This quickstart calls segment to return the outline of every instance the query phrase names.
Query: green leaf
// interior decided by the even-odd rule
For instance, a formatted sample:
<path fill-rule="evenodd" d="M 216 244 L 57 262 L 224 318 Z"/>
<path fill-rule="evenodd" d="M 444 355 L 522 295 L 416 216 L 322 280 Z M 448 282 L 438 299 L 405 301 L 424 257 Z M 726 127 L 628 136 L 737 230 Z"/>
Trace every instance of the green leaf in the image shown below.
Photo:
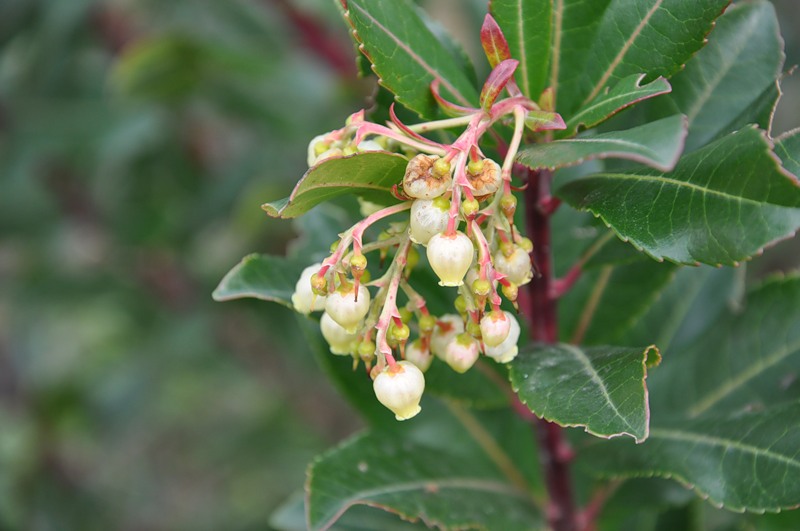
<path fill-rule="evenodd" d="M 633 74 L 645 71 L 651 80 L 659 76 L 669 77 L 676 72 L 702 47 L 715 19 L 720 16 L 730 0 L 708 0 L 701 2 L 694 0 L 556 0 L 554 7 L 554 43 L 552 75 L 555 81 L 557 102 L 556 109 L 568 117 L 601 94 L 604 89 Z"/>
<path fill-rule="evenodd" d="M 688 62 L 685 69 L 671 79 L 673 90 L 671 94 L 651 103 L 661 117 L 679 112 L 687 114 L 690 124 L 686 150 L 693 150 L 724 134 L 733 131 L 725 128 L 750 106 L 766 96 L 768 102 L 784 60 L 782 39 L 779 34 L 778 22 L 773 6 L 767 0 L 735 4 L 718 20 L 707 45 Z"/>
<path fill-rule="evenodd" d="M 583 426 L 590 434 L 607 438 L 627 434 L 640 443 L 647 438 L 649 427 L 649 410 L 646 384 L 647 366 L 657 363 L 658 351 L 654 346 L 643 348 L 601 347 L 583 348 L 566 344 L 543 345 L 535 344 L 522 350 L 512 363 L 510 374 L 512 385 L 522 401 L 537 415 L 563 426 Z"/>
<path fill-rule="evenodd" d="M 690 417 L 695 417 L 710 411 L 731 411 L 745 407 L 754 408 L 800 398 L 800 386 L 787 376 L 800 371 L 800 274 L 785 278 L 776 276 L 748 294 L 743 312 L 728 311 L 711 324 L 691 345 L 684 347 L 672 357 L 668 356 L 663 368 L 653 379 L 652 385 L 658 410 L 671 413 L 684 412 Z"/>
<path fill-rule="evenodd" d="M 634 74 L 619 81 L 614 87 L 599 94 L 590 102 L 582 107 L 568 118 L 565 129 L 556 133 L 557 138 L 573 137 L 580 129 L 592 128 L 622 110 L 641 101 L 671 92 L 671 85 L 665 78 L 660 77 L 646 84 L 641 84 L 646 74 Z"/>
<path fill-rule="evenodd" d="M 582 278 L 563 299 L 563 308 L 559 308 L 561 337 L 570 342 L 590 345 L 605 344 L 617 344 L 648 310 L 673 279 L 678 268 L 672 264 L 659 263 L 646 259 L 630 263 L 604 267 L 584 272 Z M 611 307 L 614 311 L 604 311 Z M 653 342 L 652 338 L 644 342 Z"/>
<path fill-rule="evenodd" d="M 350 509 L 330 527 L 330 531 L 410 531 L 415 530 L 420 531 L 430 529 L 421 523 L 412 523 L 403 521 L 397 516 L 388 512 L 366 506 L 355 506 Z M 270 516 L 269 525 L 279 531 L 307 531 L 305 508 L 305 496 L 303 492 L 296 492 Z"/>
<path fill-rule="evenodd" d="M 487 409 L 503 407 L 508 405 L 508 397 L 501 386 L 505 381 L 505 377 L 499 374 L 491 374 L 496 369 L 488 364 L 477 365 L 471 370 L 463 374 L 458 374 L 442 361 L 435 359 L 430 368 L 425 372 L 426 391 L 434 395 L 450 399 L 473 408 Z"/>
<path fill-rule="evenodd" d="M 291 297 L 294 292 L 295 285 L 301 274 L 304 266 L 282 257 L 257 254 L 251 254 L 243 258 L 241 262 L 232 268 L 219 283 L 211 296 L 217 301 L 226 301 L 244 298 L 255 298 L 279 303 L 292 309 Z"/>
<path fill-rule="evenodd" d="M 728 136 L 683 158 L 672 172 L 665 174 L 652 170 L 643 170 L 631 173 L 601 173 L 572 181 L 558 190 L 558 195 L 576 208 L 588 210 L 599 217 L 621 237 L 657 260 L 667 259 L 676 263 L 693 264 L 698 263 L 734 265 L 760 252 L 766 245 L 794 234 L 800 226 L 800 187 L 795 179 L 781 168 L 771 149 L 771 143 L 762 132 L 754 128 L 749 128 Z"/>
<path fill-rule="evenodd" d="M 444 529 L 464 529 L 469 528 L 515 530 L 543 529 L 540 515 L 533 504 L 529 493 L 511 484 L 485 459 L 464 457 L 455 453 L 395 437 L 362 434 L 316 459 L 309 468 L 307 487 L 307 512 L 309 530 L 326 529 L 352 506 L 367 505 L 396 513 L 406 520 L 420 520 L 430 527 L 434 526 Z"/>
<path fill-rule="evenodd" d="M 650 342 L 658 345 L 666 361 L 660 370 L 650 379 L 649 385 L 653 404 L 657 403 L 661 395 L 659 385 L 662 381 L 660 374 L 666 372 L 672 361 L 684 351 L 684 347 L 703 334 L 717 317 L 733 305 L 738 292 L 737 277 L 744 271 L 730 268 L 712 268 L 707 265 L 695 268 L 679 268 L 672 282 L 659 294 L 658 299 L 617 342 L 620 344 L 632 346 Z M 671 385 L 664 380 L 665 385 Z"/>
<path fill-rule="evenodd" d="M 549 63 L 550 48 L 552 0 L 490 0 L 489 11 L 496 20 L 508 42 L 512 58 L 520 61 L 516 79 L 523 94 L 534 100 L 538 100 L 539 96 L 546 86 Z"/>
<path fill-rule="evenodd" d="M 800 497 L 800 426 L 797 422 L 800 411 L 800 402 L 793 402 L 761 411 L 730 414 L 707 415 L 693 420 L 678 420 L 653 424 L 648 441 L 638 446 L 620 440 L 587 446 L 580 456 L 580 463 L 597 474 L 606 477 L 625 477 L 650 476 L 671 477 L 692 488 L 715 504 L 736 511 L 772 512 L 797 507 Z"/>
<path fill-rule="evenodd" d="M 261 206 L 271 217 L 291 218 L 301 215 L 320 203 L 344 195 L 357 195 L 369 201 L 386 204 L 396 202 L 390 192 L 393 185 L 398 184 L 402 181 L 408 161 L 403 155 L 384 152 L 365 152 L 354 155 L 327 159 L 309 169 L 297 184 L 289 197 Z"/>
<path fill-rule="evenodd" d="M 631 160 L 653 167 L 662 171 L 669 171 L 675 166 L 681 153 L 686 134 L 687 122 L 683 116 L 677 115 L 624 131 L 616 131 L 573 139 L 556 141 L 529 146 L 520 151 L 518 161 L 532 169 L 543 168 L 553 169 L 578 164 L 590 159 L 619 158 Z"/>
<path fill-rule="evenodd" d="M 796 176 L 800 176 L 800 129 L 796 129 L 783 135 L 777 139 L 775 146 L 775 152 L 782 160 L 784 168 Z"/>
<path fill-rule="evenodd" d="M 426 118 L 435 118 L 439 112 L 430 91 L 430 83 L 437 78 L 448 96 L 456 104 L 474 107 L 477 103 L 477 91 L 459 65 L 459 61 L 442 45 L 419 17 L 408 0 L 399 0 L 378 2 L 363 0 L 347 0 L 346 17 L 354 31 L 354 36 L 362 53 L 369 59 L 382 84 L 396 95 L 398 101 Z"/>

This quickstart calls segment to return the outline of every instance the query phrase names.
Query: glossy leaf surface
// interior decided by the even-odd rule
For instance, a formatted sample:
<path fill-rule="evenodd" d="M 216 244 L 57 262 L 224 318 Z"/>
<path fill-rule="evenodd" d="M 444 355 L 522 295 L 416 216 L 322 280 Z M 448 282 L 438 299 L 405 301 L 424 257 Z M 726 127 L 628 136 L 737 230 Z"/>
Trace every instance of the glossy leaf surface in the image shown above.
<path fill-rule="evenodd" d="M 687 63 L 686 68 L 671 79 L 673 90 L 670 95 L 653 101 L 652 105 L 663 116 L 679 112 L 687 115 L 690 122 L 687 150 L 694 150 L 723 133 L 732 132 L 725 128 L 751 106 L 758 103 L 761 98 L 770 99 L 770 91 L 780 73 L 783 62 L 783 46 L 774 9 L 767 0 L 734 4 L 717 22 L 709 38 L 708 44 Z"/>
<path fill-rule="evenodd" d="M 595 98 L 569 117 L 566 123 L 566 129 L 556 134 L 557 138 L 564 138 L 573 136 L 581 129 L 587 129 L 595 126 L 622 110 L 644 100 L 670 92 L 672 87 L 667 80 L 661 77 L 647 83 L 643 82 L 645 74 L 635 74 L 622 79 L 611 88 L 598 94 Z"/>
<path fill-rule="evenodd" d="M 628 0 L 557 0 L 554 5 L 556 26 L 552 32 L 560 37 L 555 39 L 552 71 L 557 85 L 557 109 L 569 116 L 601 94 L 604 89 L 633 74 L 646 71 L 649 79 L 674 74 L 702 47 L 715 19 L 721 15 L 730 0 L 651 0 L 632 2 Z"/>
<path fill-rule="evenodd" d="M 381 1 L 347 0 L 346 18 L 352 27 L 360 49 L 370 61 L 382 84 L 396 95 L 397 101 L 425 117 L 432 118 L 437 115 L 436 104 L 430 92 L 430 84 L 435 79 L 439 81 L 445 93 L 454 103 L 464 106 L 476 106 L 478 98 L 478 92 L 452 55 L 435 37 L 420 18 L 407 0 Z"/>
<path fill-rule="evenodd" d="M 758 253 L 768 244 L 793 235 L 800 227 L 800 187 L 795 179 L 781 168 L 771 150 L 771 143 L 763 133 L 753 128 L 748 128 L 724 138 L 683 158 L 673 172 L 662 174 L 650 169 L 628 173 L 601 173 L 572 181 L 560 189 L 558 194 L 575 207 L 588 210 L 597 215 L 621 237 L 654 258 L 689 264 L 700 263 L 733 265 Z"/>
<path fill-rule="evenodd" d="M 645 379 L 647 375 L 647 363 L 657 363 L 659 356 L 656 348 L 591 347 L 583 348 L 566 344 L 545 345 L 534 344 L 522 350 L 512 363 L 510 374 L 512 385 L 522 401 L 537 415 L 564 426 L 582 426 L 591 434 L 606 438 L 628 434 L 639 443 L 648 437 L 649 409 Z"/>
<path fill-rule="evenodd" d="M 731 510 L 760 512 L 796 508 L 800 499 L 800 426 L 795 422 L 800 412 L 800 403 L 794 402 L 755 412 L 708 415 L 692 420 L 677 420 L 673 422 L 654 422 L 647 442 L 637 446 L 621 439 L 587 447 L 581 458 L 599 474 L 609 477 L 623 477 L 654 476 L 671 477 L 687 485 L 716 505 L 721 505 Z"/>

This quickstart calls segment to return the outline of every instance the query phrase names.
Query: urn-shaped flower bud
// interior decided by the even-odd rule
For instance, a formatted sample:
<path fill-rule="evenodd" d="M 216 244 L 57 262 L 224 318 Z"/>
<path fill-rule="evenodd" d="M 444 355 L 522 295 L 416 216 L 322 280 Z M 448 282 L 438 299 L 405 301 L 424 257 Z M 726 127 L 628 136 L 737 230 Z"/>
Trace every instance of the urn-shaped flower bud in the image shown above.
<path fill-rule="evenodd" d="M 400 361 L 392 366 L 388 366 L 375 377 L 373 384 L 374 391 L 379 402 L 389 409 L 394 412 L 397 420 L 406 420 L 412 418 L 422 410 L 418 403 L 423 395 L 425 383 L 423 373 L 417 366 L 408 361 Z"/>
<path fill-rule="evenodd" d="M 514 316 L 508 312 L 504 312 L 510 324 L 510 328 L 507 336 L 503 342 L 496 346 L 491 347 L 487 345 L 483 353 L 501 363 L 507 363 L 514 359 L 518 353 L 518 348 L 517 344 L 520 334 L 520 327 L 518 322 Z"/>
<path fill-rule="evenodd" d="M 423 348 L 422 340 L 418 339 L 408 344 L 405 348 L 405 359 L 418 367 L 423 372 L 427 371 L 431 364 L 433 356 L 428 348 Z"/>
<path fill-rule="evenodd" d="M 439 157 L 420 154 L 411 159 L 408 163 L 403 181 L 403 190 L 408 197 L 428 199 L 432 199 L 442 195 L 446 192 L 451 183 L 451 178 L 449 172 L 442 171 L 445 165 L 441 163 L 437 164 Z"/>
<path fill-rule="evenodd" d="M 453 314 L 447 314 L 440 317 L 431 336 L 430 348 L 432 353 L 441 359 L 445 359 L 446 347 L 450 341 L 465 330 L 463 320 L 460 316 Z"/>
<path fill-rule="evenodd" d="M 291 298 L 292 305 L 297 312 L 304 314 L 308 314 L 313 311 L 324 310 L 326 302 L 326 296 L 315 294 L 312 289 L 311 281 L 311 277 L 318 272 L 322 264 L 316 263 L 304 269 L 295 287 L 295 291 Z"/>
<path fill-rule="evenodd" d="M 355 333 L 350 333 L 330 317 L 327 312 L 322 314 L 320 324 L 320 328 L 323 335 L 329 346 L 330 351 L 334 354 L 339 355 L 350 355 L 355 346 L 357 348 L 356 342 L 357 336 Z"/>
<path fill-rule="evenodd" d="M 500 250 L 495 252 L 493 262 L 495 269 L 508 277 L 508 280 L 519 286 L 529 283 L 533 276 L 532 266 L 530 256 L 520 247 L 514 246 L 511 252 L 508 256 Z"/>
<path fill-rule="evenodd" d="M 443 232 L 447 226 L 449 219 L 449 201 L 441 197 L 432 200 L 426 199 L 418 199 L 414 201 L 411 208 L 409 228 L 409 235 L 412 241 L 417 244 L 426 245 L 433 235 Z"/>
<path fill-rule="evenodd" d="M 451 235 L 444 233 L 435 234 L 428 242 L 427 251 L 428 261 L 440 280 L 439 285 L 444 286 L 459 286 L 463 284 L 463 280 L 473 260 L 474 254 L 474 247 L 472 242 L 463 232 L 457 231 Z"/>
<path fill-rule="evenodd" d="M 325 307 L 326 313 L 349 333 L 354 333 L 369 310 L 370 300 L 370 295 L 368 290 L 361 284 L 358 289 L 358 296 L 356 301 L 354 285 L 349 283 L 341 286 L 334 292 L 328 295 Z"/>
<path fill-rule="evenodd" d="M 477 197 L 484 197 L 495 193 L 499 188 L 502 183 L 501 169 L 498 163 L 490 159 L 484 159 L 482 165 L 469 168 L 475 171 L 467 171 L 467 179 L 473 187 L 473 195 Z"/>
<path fill-rule="evenodd" d="M 459 373 L 463 373 L 472 367 L 477 360 L 479 355 L 479 345 L 477 340 L 466 332 L 458 335 L 448 343 L 446 349 L 445 360 L 452 369 Z"/>
<path fill-rule="evenodd" d="M 362 140 L 356 147 L 356 151 L 360 153 L 362 152 L 381 151 L 385 148 L 375 140 Z"/>
<path fill-rule="evenodd" d="M 508 336 L 511 326 L 511 320 L 507 318 L 506 313 L 499 310 L 494 310 L 484 315 L 480 322 L 481 337 L 483 342 L 486 347 L 495 347 L 501 344 Z"/>

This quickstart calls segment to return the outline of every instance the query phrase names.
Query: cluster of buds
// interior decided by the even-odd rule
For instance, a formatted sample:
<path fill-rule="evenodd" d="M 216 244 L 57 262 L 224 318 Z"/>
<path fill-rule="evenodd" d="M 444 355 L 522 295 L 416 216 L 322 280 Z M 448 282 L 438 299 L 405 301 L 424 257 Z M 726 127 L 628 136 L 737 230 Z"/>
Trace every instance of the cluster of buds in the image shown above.
<path fill-rule="evenodd" d="M 511 78 L 517 62 L 509 59 L 498 64 L 487 82 L 489 96 L 482 95 L 481 109 L 463 108 L 443 100 L 434 81 L 432 89 L 437 100 L 454 118 L 411 125 L 403 124 L 390 109 L 391 120 L 384 125 L 365 120 L 363 110 L 350 116 L 344 128 L 316 137 L 309 146 L 309 165 L 329 157 L 344 156 L 370 150 L 397 151 L 409 158 L 402 182 L 397 182 L 393 192 L 399 203 L 361 213 L 366 217 L 341 234 L 327 259 L 304 270 L 292 299 L 295 308 L 302 313 L 325 309 L 319 324 L 333 354 L 353 356 L 354 368 L 363 361 L 372 380 L 376 397 L 402 421 L 417 415 L 425 384 L 424 373 L 437 357 L 457 372 L 464 373 L 483 355 L 503 364 L 517 356 L 520 327 L 515 315 L 501 308 L 503 300 L 516 309 L 519 287 L 532 281 L 534 271 L 530 256 L 534 244 L 521 234 L 515 223 L 517 201 L 512 192 L 511 172 L 525 126 L 530 127 L 529 114 L 538 112 L 538 130 L 564 127 L 559 115 L 549 122 L 541 120 L 542 108 L 521 94 Z M 428 311 L 425 299 L 409 284 L 409 276 L 420 257 L 419 247 L 424 248 L 428 264 L 439 279 L 439 286 L 456 288 L 455 312 L 436 317 Z M 510 119 L 515 128 L 501 164 L 484 155 L 478 143 L 496 122 Z M 453 143 L 443 144 L 423 136 L 427 131 L 461 129 Z M 374 242 L 363 242 L 365 229 L 391 216 L 395 218 Z M 383 272 L 374 280 L 369 279 L 367 254 L 376 252 Z M 496 100 L 505 87 L 510 97 Z"/>

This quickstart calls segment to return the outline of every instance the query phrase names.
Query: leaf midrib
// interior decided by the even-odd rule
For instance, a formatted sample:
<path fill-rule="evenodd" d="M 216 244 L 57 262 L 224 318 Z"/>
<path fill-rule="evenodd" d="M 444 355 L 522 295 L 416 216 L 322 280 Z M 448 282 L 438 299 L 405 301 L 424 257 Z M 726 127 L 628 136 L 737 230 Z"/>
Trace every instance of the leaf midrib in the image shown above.
<path fill-rule="evenodd" d="M 360 7 L 356 2 L 350 5 L 352 5 L 364 16 L 387 35 L 400 48 L 407 54 L 429 74 L 435 79 L 439 81 L 448 91 L 464 105 L 469 106 L 472 105 L 467 98 L 446 79 L 439 75 L 436 69 L 432 68 L 425 60 L 368 12 Z"/>
<path fill-rule="evenodd" d="M 583 105 L 594 99 L 600 92 L 610 78 L 616 68 L 620 64 L 631 47 L 653 15 L 660 7 L 664 0 L 656 0 L 655 4 L 649 10 L 637 26 L 606 70 L 589 95 L 585 99 L 582 104 Z"/>
<path fill-rule="evenodd" d="M 707 411 L 740 387 L 746 383 L 791 355 L 800 350 L 800 340 L 778 350 L 766 357 L 760 358 L 758 363 L 751 364 L 747 370 L 742 371 L 735 378 L 728 380 L 725 384 L 706 394 L 704 398 L 698 401 L 691 407 L 688 410 L 690 417 L 695 417 Z"/>
<path fill-rule="evenodd" d="M 718 446 L 725 450 L 729 448 L 734 448 L 742 452 L 769 458 L 791 466 L 800 469 L 800 461 L 772 451 L 731 439 L 706 435 L 679 430 L 662 428 L 653 428 L 649 431 L 651 440 L 658 439 L 674 440 L 684 442 L 690 442 L 710 446 Z"/>
<path fill-rule="evenodd" d="M 637 431 L 633 425 L 619 411 L 611 397 L 606 386 L 588 357 L 581 349 L 571 345 L 564 345 L 568 351 L 572 352 L 583 366 L 589 371 L 591 381 L 595 383 L 600 389 L 604 397 L 612 409 L 615 415 L 633 432 Z"/>
<path fill-rule="evenodd" d="M 598 178 L 606 178 L 624 180 L 649 180 L 679 187 L 685 187 L 704 194 L 716 195 L 730 201 L 751 203 L 758 206 L 762 206 L 768 204 L 781 207 L 783 205 L 775 205 L 766 201 L 760 201 L 744 197 L 732 195 L 723 191 L 711 188 L 706 188 L 696 184 L 687 181 L 683 181 L 663 176 L 642 174 L 603 173 L 599 173 L 573 182 L 578 183 L 582 180 L 588 180 Z"/>

